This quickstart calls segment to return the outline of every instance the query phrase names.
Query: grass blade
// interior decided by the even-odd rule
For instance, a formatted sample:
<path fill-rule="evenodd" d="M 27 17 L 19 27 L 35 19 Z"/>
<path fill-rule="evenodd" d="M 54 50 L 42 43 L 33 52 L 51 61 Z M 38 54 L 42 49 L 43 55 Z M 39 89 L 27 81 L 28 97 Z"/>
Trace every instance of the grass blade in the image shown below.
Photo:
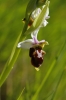
<path fill-rule="evenodd" d="M 24 87 L 19 96 L 17 100 L 21 100 L 20 99 L 25 89 L 25 87 Z"/>
<path fill-rule="evenodd" d="M 21 36 L 22 39 L 24 39 L 24 36 L 23 38 L 21 34 L 23 33 L 20 33 L 15 43 L 11 54 L 10 59 L 9 58 L 1 74 L 0 79 L 0 88 L 10 73 L 12 69 L 17 58 L 19 54 L 21 49 L 19 49 L 18 50 L 17 45 Z"/>
<path fill-rule="evenodd" d="M 63 75 L 66 70 L 64 69 L 66 68 L 64 68 L 61 74 L 56 87 L 52 97 L 51 100 L 54 100 L 55 95 L 59 85 L 61 81 Z"/>

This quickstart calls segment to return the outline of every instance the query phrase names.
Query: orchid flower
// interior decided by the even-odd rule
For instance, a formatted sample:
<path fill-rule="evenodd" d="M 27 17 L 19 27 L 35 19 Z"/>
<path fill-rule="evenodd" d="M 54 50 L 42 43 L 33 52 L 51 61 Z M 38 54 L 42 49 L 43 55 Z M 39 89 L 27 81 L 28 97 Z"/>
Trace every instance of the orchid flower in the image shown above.
<path fill-rule="evenodd" d="M 18 43 L 17 47 L 20 48 L 29 49 L 29 57 L 30 55 L 32 65 L 33 65 L 38 72 L 39 68 L 43 62 L 43 57 L 45 53 L 46 55 L 45 51 L 42 50 L 42 48 L 46 45 L 48 45 L 48 42 L 44 40 L 38 41 L 37 36 L 39 29 L 38 29 L 33 32 L 31 34 L 32 39 L 28 39 L 24 41 Z"/>
<path fill-rule="evenodd" d="M 43 5 L 42 8 L 36 8 L 32 13 L 30 17 L 30 19 L 28 25 L 28 30 L 34 21 L 40 14 L 45 7 L 47 5 Z M 44 18 L 39 27 L 40 29 L 40 27 L 44 27 L 48 24 L 47 19 L 49 19 L 51 17 L 47 15 L 49 15 L 49 8 L 48 6 L 45 14 L 44 13 Z M 25 17 L 23 20 L 24 21 L 26 21 Z"/>
<path fill-rule="evenodd" d="M 46 19 L 49 19 L 51 17 L 47 15 L 49 15 L 49 7 L 47 7 L 46 14 L 45 13 L 44 18 L 40 26 L 41 27 L 45 27 L 48 23 Z M 45 6 L 46 5 L 42 6 L 42 9 L 38 8 L 32 12 L 31 16 L 33 20 L 37 18 L 37 17 L 41 12 L 43 8 L 44 10 Z"/>

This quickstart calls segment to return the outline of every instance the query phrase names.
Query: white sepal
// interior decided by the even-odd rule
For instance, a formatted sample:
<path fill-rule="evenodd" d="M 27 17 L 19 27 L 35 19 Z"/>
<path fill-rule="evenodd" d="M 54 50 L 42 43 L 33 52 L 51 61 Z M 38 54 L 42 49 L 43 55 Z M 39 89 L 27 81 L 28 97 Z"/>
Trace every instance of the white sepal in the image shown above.
<path fill-rule="evenodd" d="M 28 39 L 24 41 L 18 43 L 17 47 L 20 48 L 30 49 L 33 45 L 34 43 L 33 39 Z"/>

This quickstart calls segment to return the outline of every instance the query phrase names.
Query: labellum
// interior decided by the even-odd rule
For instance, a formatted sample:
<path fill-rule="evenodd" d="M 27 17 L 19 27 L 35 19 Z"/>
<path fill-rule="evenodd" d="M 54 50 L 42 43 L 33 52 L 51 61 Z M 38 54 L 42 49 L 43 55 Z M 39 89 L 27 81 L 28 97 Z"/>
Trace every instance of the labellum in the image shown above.
<path fill-rule="evenodd" d="M 45 53 L 42 49 L 42 47 L 38 46 L 30 48 L 29 53 L 30 58 L 31 56 L 31 61 L 32 65 L 36 68 L 39 68 L 43 62 L 43 57 Z"/>

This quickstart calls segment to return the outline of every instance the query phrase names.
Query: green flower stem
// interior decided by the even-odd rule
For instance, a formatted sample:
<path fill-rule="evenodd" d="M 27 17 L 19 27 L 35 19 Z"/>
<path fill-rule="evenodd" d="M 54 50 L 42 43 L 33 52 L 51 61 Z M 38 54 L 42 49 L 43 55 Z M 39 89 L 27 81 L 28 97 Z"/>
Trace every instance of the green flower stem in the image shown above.
<path fill-rule="evenodd" d="M 19 41 L 20 39 L 20 41 L 25 39 L 25 36 L 21 34 L 23 33 L 21 32 L 18 37 L 13 48 L 11 55 L 6 64 L 1 74 L 0 79 L 0 86 L 2 86 L 2 84 L 3 84 L 10 73 L 14 66 L 15 61 L 16 61 L 21 49 L 19 49 L 18 50 L 17 45 Z"/>
<path fill-rule="evenodd" d="M 23 33 L 25 33 L 27 29 L 30 16 L 29 15 L 28 19 L 25 24 L 23 30 L 19 35 L 16 41 L 11 54 L 10 58 L 7 62 L 4 68 L 0 77 L 0 86 L 2 86 L 2 85 L 10 73 L 14 65 L 14 64 L 16 61 L 21 49 L 17 48 L 17 45 L 19 41 L 23 41 L 26 37 L 28 35 Z"/>
<path fill-rule="evenodd" d="M 52 71 L 52 70 L 54 67 L 57 61 L 60 57 L 61 53 L 62 53 L 64 48 L 66 44 L 66 40 L 63 45 L 59 51 L 58 55 L 53 61 L 51 65 L 48 70 L 48 71 L 43 80 L 41 84 L 37 90 L 34 96 L 33 96 L 31 100 L 37 100 L 37 97 L 42 88 L 49 76 Z"/>
<path fill-rule="evenodd" d="M 21 49 L 16 49 L 16 50 L 11 61 L 9 60 L 4 68 L 0 78 L 0 86 L 2 86 L 2 85 L 8 76 L 11 71 L 16 60 L 19 54 L 20 50 Z"/>

